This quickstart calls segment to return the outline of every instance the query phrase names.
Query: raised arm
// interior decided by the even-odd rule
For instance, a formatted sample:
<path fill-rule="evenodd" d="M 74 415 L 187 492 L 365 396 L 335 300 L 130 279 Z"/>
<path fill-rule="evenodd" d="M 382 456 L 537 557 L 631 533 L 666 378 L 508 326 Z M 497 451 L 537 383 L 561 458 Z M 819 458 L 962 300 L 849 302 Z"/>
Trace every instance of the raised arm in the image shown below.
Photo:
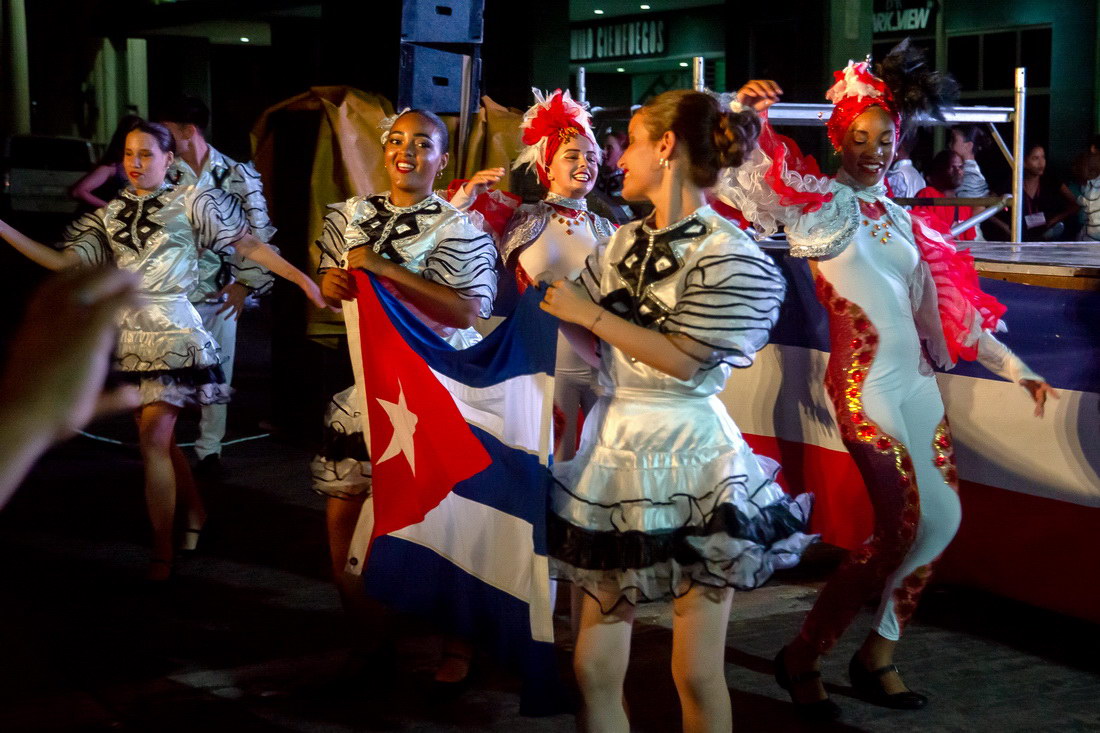
<path fill-rule="evenodd" d="M 22 254 L 41 266 L 54 271 L 61 270 L 79 264 L 79 257 L 73 248 L 59 251 L 34 240 L 28 237 L 0 219 L 0 237 Z"/>
<path fill-rule="evenodd" d="M 307 275 L 288 262 L 270 246 L 259 240 L 251 234 L 246 234 L 234 243 L 236 250 L 240 255 L 265 267 L 276 275 L 282 277 L 298 286 L 315 305 L 320 308 L 326 308 L 327 304 L 317 284 Z"/>

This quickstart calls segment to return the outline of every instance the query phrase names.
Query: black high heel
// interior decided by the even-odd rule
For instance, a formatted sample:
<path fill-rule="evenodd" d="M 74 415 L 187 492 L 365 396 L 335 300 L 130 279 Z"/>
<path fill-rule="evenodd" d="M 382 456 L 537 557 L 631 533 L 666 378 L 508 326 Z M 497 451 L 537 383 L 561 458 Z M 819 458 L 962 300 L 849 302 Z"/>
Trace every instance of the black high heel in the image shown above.
<path fill-rule="evenodd" d="M 787 649 L 784 645 L 777 654 L 774 661 L 774 674 L 776 682 L 782 689 L 787 690 L 797 713 L 806 720 L 818 722 L 828 722 L 838 719 L 842 713 L 841 708 L 828 697 L 824 699 L 810 702 L 800 702 L 795 699 L 793 687 L 798 684 L 820 678 L 822 674 L 817 670 L 811 670 L 794 675 L 790 675 L 787 671 L 785 659 Z"/>
<path fill-rule="evenodd" d="M 849 664 L 849 678 L 854 689 L 862 699 L 873 704 L 889 708 L 903 710 L 916 710 L 925 707 L 928 701 L 928 697 L 910 690 L 891 694 L 882 689 L 881 678 L 886 674 L 899 671 L 896 665 L 891 664 L 874 670 L 868 670 L 855 654 Z"/>

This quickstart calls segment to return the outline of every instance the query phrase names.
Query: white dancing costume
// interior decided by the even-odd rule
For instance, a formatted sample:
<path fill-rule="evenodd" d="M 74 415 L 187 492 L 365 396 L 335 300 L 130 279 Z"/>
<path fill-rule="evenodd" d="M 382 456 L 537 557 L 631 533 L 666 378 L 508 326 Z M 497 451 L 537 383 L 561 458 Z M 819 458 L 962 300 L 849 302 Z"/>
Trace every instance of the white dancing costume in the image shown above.
<path fill-rule="evenodd" d="M 143 405 L 161 401 L 179 406 L 229 401 L 229 390 L 219 367 L 219 345 L 206 329 L 188 296 L 197 285 L 200 254 L 207 250 L 226 258 L 234 252 L 233 244 L 248 232 L 247 220 L 238 201 L 222 191 L 194 186 L 176 187 L 167 184 L 143 196 L 128 189 L 96 212 L 83 215 L 66 229 L 64 246 L 77 252 L 83 266 L 113 265 L 141 276 L 142 305 L 125 310 L 120 319 L 120 335 L 115 357 L 116 376 L 139 386 Z"/>
<path fill-rule="evenodd" d="M 556 481 L 548 531 L 554 576 L 573 581 L 606 604 L 608 597 L 633 603 L 686 594 L 693 586 L 752 588 L 764 583 L 777 568 L 793 566 L 814 537 L 804 534 L 811 504 L 808 494 L 792 500 L 773 479 L 779 467 L 772 460 L 754 456 L 718 398 L 732 367 L 749 367 L 777 317 L 786 284 L 775 266 L 746 235 L 706 205 L 684 220 L 657 231 L 637 222 L 621 227 L 606 246 L 590 258 L 579 279 L 592 299 L 609 311 L 645 327 L 686 336 L 711 347 L 716 357 L 689 380 L 675 379 L 602 342 L 599 399 L 586 420 L 576 458 L 552 466 Z"/>
<path fill-rule="evenodd" d="M 332 210 L 325 218 L 321 235 L 316 243 L 321 253 L 319 272 L 335 267 L 346 268 L 348 252 L 367 245 L 377 253 L 427 279 L 450 287 L 462 297 L 479 302 L 479 316 L 484 318 L 490 315 L 497 284 L 497 251 L 490 237 L 474 226 L 464 214 L 434 193 L 411 207 L 398 207 L 390 203 L 388 192 L 370 197 L 353 197 L 342 203 L 331 206 Z M 352 386 L 333 396 L 325 417 L 325 436 L 322 448 L 311 464 L 314 491 L 330 497 L 346 499 L 368 493 L 371 485 L 371 468 L 366 449 L 356 387 Z M 478 342 L 481 337 L 474 328 L 457 329 L 434 322 L 391 288 L 391 292 L 425 323 L 455 348 L 466 348 Z"/>
<path fill-rule="evenodd" d="M 543 201 L 519 206 L 501 242 L 501 257 L 507 269 L 517 269 L 517 280 L 528 283 L 543 275 L 553 280 L 575 277 L 591 254 L 613 234 L 615 228 L 608 220 L 590 212 L 584 199 L 572 199 L 549 193 Z M 596 371 L 582 359 L 559 331 L 556 351 L 554 403 L 561 411 L 565 419 L 556 440 L 555 461 L 569 460 L 576 452 L 579 411 L 587 415 L 596 400 L 595 387 Z"/>
<path fill-rule="evenodd" d="M 190 298 L 202 318 L 204 327 L 215 337 L 221 348 L 221 366 L 227 386 L 231 384 L 234 370 L 237 315 L 229 311 L 221 311 L 223 300 L 217 299 L 217 294 L 230 283 L 237 282 L 250 290 L 248 303 L 271 290 L 275 276 L 260 264 L 246 260 L 235 251 L 224 257 L 211 250 L 204 250 L 199 260 L 199 278 Z M 200 170 L 196 173 L 182 157 L 176 159 L 167 177 L 178 185 L 219 189 L 236 198 L 245 213 L 251 234 L 263 243 L 270 243 L 276 231 L 269 218 L 260 175 L 250 163 L 238 163 L 211 146 Z M 203 405 L 195 447 L 196 456 L 201 459 L 212 454 L 220 454 L 227 423 L 227 407 L 223 404 Z"/>
<path fill-rule="evenodd" d="M 770 234 L 776 223 L 785 223 L 792 256 L 817 260 L 817 295 L 829 314 L 831 346 L 825 386 L 834 404 L 841 436 L 864 478 L 875 513 L 875 534 L 847 560 L 824 588 L 802 628 L 801 637 L 821 653 L 828 650 L 852 620 L 866 596 L 882 591 L 873 628 L 884 638 L 897 641 L 930 575 L 933 563 L 952 540 L 961 520 L 951 436 L 935 376 L 924 350 L 942 366 L 952 366 L 941 319 L 937 285 L 916 238 L 913 216 L 886 197 L 886 186 L 862 187 L 842 170 L 836 180 L 807 177 L 805 181 L 786 179 L 796 189 L 831 193 L 833 198 L 812 211 L 781 204 L 762 176 L 774 163 L 763 150 L 758 150 L 720 185 L 717 191 Z M 977 359 L 990 370 L 1010 380 L 1041 379 L 974 319 L 968 339 L 977 345 Z M 923 236 L 937 236 L 922 226 Z"/>

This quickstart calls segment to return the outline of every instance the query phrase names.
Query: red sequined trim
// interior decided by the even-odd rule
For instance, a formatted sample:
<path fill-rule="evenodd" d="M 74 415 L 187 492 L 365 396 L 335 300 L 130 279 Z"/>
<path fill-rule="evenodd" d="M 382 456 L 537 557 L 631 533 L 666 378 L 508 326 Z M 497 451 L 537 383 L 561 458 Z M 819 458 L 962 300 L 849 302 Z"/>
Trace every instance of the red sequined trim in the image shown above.
<path fill-rule="evenodd" d="M 905 490 L 904 504 L 906 508 L 902 539 L 907 543 L 915 538 L 919 515 L 919 498 L 913 464 L 906 448 L 900 441 L 883 431 L 864 411 L 862 401 L 863 383 L 877 352 L 878 334 L 873 324 L 860 307 L 837 294 L 834 287 L 820 274 L 815 279 L 819 299 L 830 314 L 831 351 L 826 374 L 825 387 L 833 402 L 842 440 L 870 445 L 879 453 L 893 456 L 898 474 L 898 484 Z"/>

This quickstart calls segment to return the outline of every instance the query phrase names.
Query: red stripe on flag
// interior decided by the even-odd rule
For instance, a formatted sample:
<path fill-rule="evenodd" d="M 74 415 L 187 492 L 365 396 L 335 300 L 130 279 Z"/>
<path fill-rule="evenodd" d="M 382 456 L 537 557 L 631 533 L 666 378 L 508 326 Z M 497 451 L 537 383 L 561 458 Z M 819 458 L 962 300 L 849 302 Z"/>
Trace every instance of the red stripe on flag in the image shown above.
<path fill-rule="evenodd" d="M 366 402 L 370 431 L 374 520 L 372 539 L 419 522 L 447 496 L 456 484 L 484 470 L 492 462 L 488 453 L 469 427 L 450 394 L 419 355 L 399 334 L 383 308 L 366 273 L 354 269 L 364 380 L 361 387 Z"/>

